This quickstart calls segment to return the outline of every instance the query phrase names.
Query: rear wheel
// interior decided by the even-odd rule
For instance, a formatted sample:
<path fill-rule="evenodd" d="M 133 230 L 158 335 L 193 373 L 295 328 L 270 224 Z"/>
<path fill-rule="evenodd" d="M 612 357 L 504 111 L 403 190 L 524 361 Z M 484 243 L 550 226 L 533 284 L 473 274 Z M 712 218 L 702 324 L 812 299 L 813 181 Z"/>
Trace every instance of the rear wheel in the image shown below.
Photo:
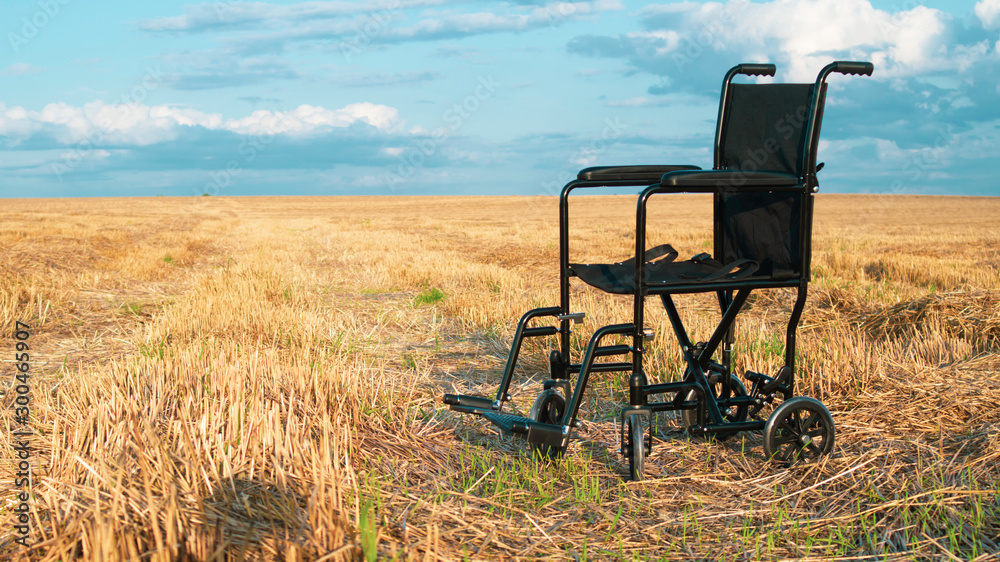
<path fill-rule="evenodd" d="M 534 403 L 530 412 L 530 418 L 535 421 L 555 425 L 561 425 L 567 402 L 562 394 L 554 388 L 550 388 L 539 394 Z M 530 446 L 534 454 L 549 458 L 557 458 L 562 452 L 560 448 L 548 445 L 533 444 Z"/>
<path fill-rule="evenodd" d="M 820 402 L 814 398 L 799 396 L 784 402 L 776 408 L 769 418 L 764 429 L 764 454 L 766 458 L 787 465 L 801 459 L 812 460 L 829 453 L 833 450 L 835 429 L 833 420 L 827 408 Z"/>
<path fill-rule="evenodd" d="M 746 397 L 748 393 L 741 380 L 734 375 L 730 375 L 730 397 L 719 397 L 722 390 L 721 381 L 711 385 L 713 396 L 720 401 L 733 397 Z M 746 404 L 728 406 L 722 410 L 724 422 L 730 423 L 746 421 L 750 407 Z M 681 410 L 682 423 L 686 427 L 696 426 L 701 427 L 705 421 L 697 419 L 697 409 Z M 719 440 L 727 439 L 736 433 L 715 433 L 715 438 Z M 697 391 L 691 390 L 686 399 L 691 402 L 697 399 Z"/>

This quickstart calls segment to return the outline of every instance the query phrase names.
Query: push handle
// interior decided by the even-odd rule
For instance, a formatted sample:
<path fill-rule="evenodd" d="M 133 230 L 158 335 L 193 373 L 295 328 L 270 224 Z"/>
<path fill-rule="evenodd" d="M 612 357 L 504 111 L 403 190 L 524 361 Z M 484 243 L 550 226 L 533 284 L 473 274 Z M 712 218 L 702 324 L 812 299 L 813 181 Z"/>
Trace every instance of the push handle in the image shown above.
<path fill-rule="evenodd" d="M 755 76 L 759 75 L 766 76 L 774 76 L 776 72 L 776 66 L 773 64 L 765 64 L 745 63 L 738 66 L 738 73 L 751 76 Z"/>
<path fill-rule="evenodd" d="M 875 66 L 870 62 L 838 61 L 832 64 L 834 65 L 833 71 L 843 74 L 852 75 L 858 75 L 871 76 Z"/>

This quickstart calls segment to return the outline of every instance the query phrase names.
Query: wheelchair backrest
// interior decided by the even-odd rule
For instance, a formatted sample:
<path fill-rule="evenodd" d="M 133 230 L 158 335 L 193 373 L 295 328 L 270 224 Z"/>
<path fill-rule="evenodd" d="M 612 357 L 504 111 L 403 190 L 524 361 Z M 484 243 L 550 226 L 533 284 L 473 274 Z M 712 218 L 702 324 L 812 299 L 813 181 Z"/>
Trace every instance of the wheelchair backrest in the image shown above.
<path fill-rule="evenodd" d="M 825 83 L 822 89 L 813 137 L 808 144 L 806 138 L 811 110 L 812 94 L 816 84 L 730 84 L 719 128 L 719 152 L 716 156 L 716 168 L 782 172 L 802 176 L 814 168 L 816 148 L 826 91 Z"/>
<path fill-rule="evenodd" d="M 807 266 L 808 242 L 809 232 L 803 232 L 802 204 L 811 205 L 811 196 L 798 192 L 744 192 L 719 193 L 716 197 L 716 246 L 715 251 L 716 259 L 724 263 L 731 263 L 737 260 L 748 259 L 757 262 L 759 267 L 756 275 L 766 276 L 774 280 L 786 280 L 800 277 Z"/>
<path fill-rule="evenodd" d="M 812 203 L 810 177 L 814 177 L 816 152 L 826 88 L 822 87 L 812 138 L 807 140 L 815 84 L 729 84 L 717 133 L 719 151 L 716 157 L 716 168 L 789 173 L 799 177 L 803 187 L 801 192 L 740 191 L 717 194 L 715 203 L 716 257 L 724 263 L 750 258 L 759 264 L 758 274 L 777 280 L 808 277 L 811 230 Z"/>

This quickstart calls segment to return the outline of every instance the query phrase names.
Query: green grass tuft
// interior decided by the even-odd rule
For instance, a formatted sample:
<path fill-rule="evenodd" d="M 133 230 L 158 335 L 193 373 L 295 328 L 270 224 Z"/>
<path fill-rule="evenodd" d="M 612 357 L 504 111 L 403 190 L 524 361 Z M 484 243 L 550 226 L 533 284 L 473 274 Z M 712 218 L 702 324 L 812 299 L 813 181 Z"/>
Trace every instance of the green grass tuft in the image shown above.
<path fill-rule="evenodd" d="M 433 304 L 442 301 L 446 298 L 446 294 L 436 287 L 432 287 L 427 289 L 426 289 L 415 297 L 414 301 L 416 305 L 420 305 Z"/>

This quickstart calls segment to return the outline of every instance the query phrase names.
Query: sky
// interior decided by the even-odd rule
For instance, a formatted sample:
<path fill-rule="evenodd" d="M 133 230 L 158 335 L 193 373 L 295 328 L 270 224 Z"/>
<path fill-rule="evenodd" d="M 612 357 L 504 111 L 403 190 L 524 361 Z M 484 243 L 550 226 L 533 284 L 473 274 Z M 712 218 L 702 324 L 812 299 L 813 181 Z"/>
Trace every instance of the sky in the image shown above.
<path fill-rule="evenodd" d="M 720 86 L 727 68 L 742 62 L 776 63 L 778 82 L 812 82 L 823 65 L 835 60 L 872 61 L 873 77 L 831 75 L 818 159 L 827 165 L 819 174 L 821 192 L 1000 195 L 1000 0 L 733 0 L 725 2 L 674 2 L 509 0 L 233 1 L 26 0 L 2 2 L 0 15 L 0 197 L 255 195 L 553 195 L 582 168 L 595 165 L 690 164 L 710 168 Z"/>

